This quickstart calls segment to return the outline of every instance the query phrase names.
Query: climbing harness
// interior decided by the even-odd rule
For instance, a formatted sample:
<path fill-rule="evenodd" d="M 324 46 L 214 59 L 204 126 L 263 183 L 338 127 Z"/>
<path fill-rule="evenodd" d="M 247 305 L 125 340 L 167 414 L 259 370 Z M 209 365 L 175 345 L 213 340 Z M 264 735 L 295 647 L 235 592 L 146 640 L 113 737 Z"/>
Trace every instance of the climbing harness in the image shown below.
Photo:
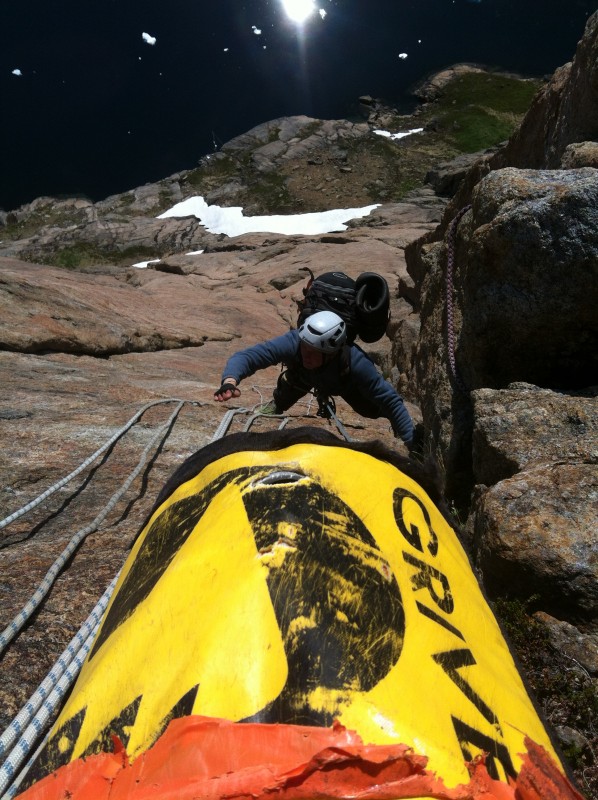
<path fill-rule="evenodd" d="M 318 408 L 317 415 L 326 419 L 334 421 L 337 428 L 343 437 L 348 442 L 358 441 L 352 437 L 350 437 L 343 424 L 338 417 L 336 413 L 336 405 L 334 399 L 321 394 L 315 393 L 314 395 L 318 403 Z"/>
<path fill-rule="evenodd" d="M 456 367 L 455 348 L 454 316 L 453 289 L 454 260 L 456 231 L 459 223 L 464 214 L 471 209 L 472 205 L 467 205 L 459 211 L 449 226 L 446 283 L 446 308 L 447 330 L 447 346 L 449 363 L 452 376 L 458 388 L 462 393 L 467 394 L 468 390 L 463 381 Z"/>

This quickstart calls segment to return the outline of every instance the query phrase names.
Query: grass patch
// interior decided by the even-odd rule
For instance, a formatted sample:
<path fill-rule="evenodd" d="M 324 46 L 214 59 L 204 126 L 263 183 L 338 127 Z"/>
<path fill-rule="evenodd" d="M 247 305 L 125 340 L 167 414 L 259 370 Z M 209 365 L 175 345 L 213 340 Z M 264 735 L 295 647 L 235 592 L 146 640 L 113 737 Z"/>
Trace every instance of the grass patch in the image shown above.
<path fill-rule="evenodd" d="M 492 109 L 498 112 L 512 113 L 522 115 L 526 113 L 534 96 L 541 85 L 540 81 L 521 80 L 491 73 L 468 73 L 448 83 L 443 90 L 439 101 L 439 105 L 451 105 L 455 104 L 462 107 L 468 105 L 477 105 Z"/>
<path fill-rule="evenodd" d="M 89 266 L 109 260 L 102 257 L 99 250 L 92 245 L 80 244 L 74 244 L 61 249 L 44 259 L 49 265 L 66 269 L 76 269 L 83 266 Z"/>
<path fill-rule="evenodd" d="M 225 154 L 220 154 L 217 156 L 213 156 L 202 165 L 188 172 L 185 176 L 185 182 L 196 189 L 200 189 L 207 185 L 211 186 L 215 185 L 215 181 L 220 181 L 233 176 L 238 173 L 238 163 L 231 157 Z"/>
<path fill-rule="evenodd" d="M 175 202 L 172 196 L 171 192 L 165 189 L 160 189 L 158 196 L 158 206 L 156 211 L 161 212 L 171 207 Z"/>
<path fill-rule="evenodd" d="M 474 106 L 470 106 L 460 111 L 446 114 L 445 120 L 448 133 L 458 150 L 465 153 L 472 153 L 492 147 L 509 138 L 516 126 L 506 119 L 488 113 L 485 109 Z"/>
<path fill-rule="evenodd" d="M 84 221 L 85 215 L 83 211 L 70 208 L 66 211 L 49 204 L 31 214 L 21 221 L 12 221 L 15 217 L 9 212 L 7 219 L 8 224 L 0 228 L 0 234 L 2 239 L 13 241 L 27 238 L 35 234 L 43 227 L 52 227 L 69 226 Z"/>
<path fill-rule="evenodd" d="M 438 99 L 422 117 L 428 121 L 434 119 L 436 130 L 461 152 L 475 152 L 495 146 L 510 137 L 520 123 L 540 85 L 540 81 L 521 80 L 490 73 L 470 73 L 455 79 L 446 85 Z"/>
<path fill-rule="evenodd" d="M 122 251 L 110 249 L 103 249 L 87 243 L 77 243 L 63 248 L 55 253 L 44 258 L 44 263 L 59 268 L 75 270 L 81 268 L 104 264 L 117 265 L 128 265 L 140 261 L 158 258 L 155 248 L 135 247 L 127 248 Z"/>
<path fill-rule="evenodd" d="M 247 196 L 253 204 L 257 206 L 261 213 L 292 213 L 295 209 L 295 203 L 288 190 L 285 176 L 277 172 L 270 172 L 257 175 L 255 179 L 249 179 L 247 183 Z"/>

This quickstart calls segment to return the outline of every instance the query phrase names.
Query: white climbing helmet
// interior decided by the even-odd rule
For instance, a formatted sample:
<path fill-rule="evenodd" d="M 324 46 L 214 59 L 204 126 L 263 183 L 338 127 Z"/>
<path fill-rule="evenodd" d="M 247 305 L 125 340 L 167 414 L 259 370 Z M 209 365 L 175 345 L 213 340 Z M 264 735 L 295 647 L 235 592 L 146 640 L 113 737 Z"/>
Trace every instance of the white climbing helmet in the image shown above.
<path fill-rule="evenodd" d="M 346 323 L 339 315 L 330 311 L 320 311 L 308 317 L 301 325 L 298 330 L 300 340 L 311 347 L 325 354 L 332 354 L 338 351 L 345 344 L 347 337 Z"/>

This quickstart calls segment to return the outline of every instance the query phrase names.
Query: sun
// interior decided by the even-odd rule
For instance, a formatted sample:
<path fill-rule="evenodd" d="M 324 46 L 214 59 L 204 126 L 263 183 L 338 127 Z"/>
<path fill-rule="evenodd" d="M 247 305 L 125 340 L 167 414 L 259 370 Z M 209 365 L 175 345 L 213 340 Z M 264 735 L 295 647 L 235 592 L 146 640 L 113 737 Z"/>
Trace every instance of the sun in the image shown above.
<path fill-rule="evenodd" d="M 293 21 L 299 24 L 304 22 L 316 11 L 315 0 L 282 0 L 283 7 L 288 17 Z"/>

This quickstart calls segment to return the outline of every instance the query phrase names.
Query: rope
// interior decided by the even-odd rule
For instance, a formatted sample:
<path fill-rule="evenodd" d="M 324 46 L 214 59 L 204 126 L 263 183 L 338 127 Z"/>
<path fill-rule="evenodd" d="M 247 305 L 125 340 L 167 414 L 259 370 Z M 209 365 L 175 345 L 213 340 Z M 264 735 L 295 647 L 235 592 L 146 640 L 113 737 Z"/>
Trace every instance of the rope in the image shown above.
<path fill-rule="evenodd" d="M 455 241 L 457 227 L 461 219 L 467 211 L 471 209 L 472 205 L 467 205 L 459 211 L 451 223 L 449 229 L 447 262 L 446 285 L 447 333 L 447 340 L 448 358 L 452 376 L 457 386 L 461 392 L 467 394 L 468 391 L 456 367 L 454 321 L 453 288 Z"/>
<path fill-rule="evenodd" d="M 153 401 L 147 404 L 128 421 L 125 426 L 116 433 L 99 449 L 82 463 L 79 467 L 45 491 L 35 499 L 30 502 L 4 519 L 0 521 L 0 530 L 27 513 L 33 509 L 79 474 L 130 429 L 141 416 L 150 408 L 157 405 L 175 402 L 182 402 L 177 399 L 171 398 L 166 400 Z"/>
<path fill-rule="evenodd" d="M 165 439 L 168 431 L 185 403 L 181 400 L 166 424 L 159 429 L 157 433 L 145 448 L 137 465 L 118 491 L 114 493 L 108 503 L 90 524 L 76 533 L 58 558 L 54 563 L 30 599 L 19 613 L 0 635 L 0 655 L 20 631 L 48 593 L 58 575 L 68 560 L 73 554 L 86 536 L 97 529 L 102 522 L 129 488 L 146 463 L 148 454 L 160 439 Z"/>
<path fill-rule="evenodd" d="M 58 709 L 71 685 L 78 674 L 95 638 L 95 630 L 87 638 L 83 646 L 75 658 L 67 667 L 64 673 L 43 704 L 41 708 L 18 740 L 7 758 L 0 768 L 0 793 L 3 793 L 15 778 L 19 768 L 27 757 L 38 739 L 57 714 Z"/>
<path fill-rule="evenodd" d="M 55 712 L 64 699 L 67 690 L 80 670 L 99 628 L 103 616 L 120 574 L 120 571 L 113 579 L 88 617 L 32 696 L 0 737 L 0 755 L 4 754 L 21 737 L 0 769 L 0 781 L 11 780 L 10 776 L 15 774 L 23 760 L 29 753 L 50 720 L 54 718 Z M 49 737 L 47 733 L 37 749 L 2 797 L 2 800 L 11 800 L 18 792 L 21 784 Z"/>
<path fill-rule="evenodd" d="M 0 737 L 0 757 L 4 755 L 14 744 L 17 739 L 31 722 L 42 703 L 46 700 L 71 662 L 77 658 L 79 652 L 89 635 L 96 631 L 112 594 L 118 578 L 118 574 L 112 581 L 77 633 L 57 660 L 44 679 Z"/>
<path fill-rule="evenodd" d="M 210 441 L 213 442 L 223 437 L 226 433 L 232 422 L 233 417 L 238 414 L 243 414 L 248 413 L 249 409 L 243 408 L 239 409 L 231 409 L 226 412 L 216 430 Z"/>
<path fill-rule="evenodd" d="M 243 428 L 243 432 L 248 432 L 252 427 L 255 420 L 264 417 L 280 420 L 278 428 L 280 430 L 284 429 L 289 423 L 289 418 L 281 414 L 264 414 L 244 408 L 227 411 L 215 432 L 211 440 L 213 442 L 221 438 L 225 435 L 229 428 L 235 415 L 251 413 Z M 334 421 L 339 431 L 347 442 L 358 441 L 349 436 L 343 424 L 336 414 L 331 404 L 329 402 L 326 407 L 331 419 Z"/>
<path fill-rule="evenodd" d="M 67 693 L 78 674 L 92 646 L 103 615 L 118 579 L 118 574 L 112 581 L 88 617 L 39 686 L 0 737 L 0 757 L 9 752 L 0 769 L 0 794 L 3 800 L 10 800 L 16 795 L 25 776 L 43 746 L 43 741 L 36 753 L 19 773 L 20 768 L 40 737 L 56 717 Z M 90 525 L 76 533 L 54 563 L 30 600 L 0 636 L 0 654 L 17 634 L 47 594 L 60 571 L 84 538 L 98 527 L 129 488 L 144 466 L 150 452 L 158 441 L 163 439 L 184 405 L 184 401 L 179 401 L 177 407 L 167 422 L 158 431 L 144 450 L 137 466 Z M 3 521 L 5 525 L 26 513 L 78 474 L 132 426 L 148 407 L 171 400 L 148 404 L 129 421 L 112 439 L 72 473 L 22 509 Z M 249 409 L 231 409 L 225 415 L 213 436 L 212 441 L 224 437 L 235 415 L 248 413 Z M 330 403 L 327 408 L 338 429 L 347 441 L 351 440 Z M 249 430 L 254 420 L 263 415 L 255 412 L 246 423 L 245 430 Z M 283 417 L 279 427 L 284 428 L 289 421 L 288 417 Z"/>
<path fill-rule="evenodd" d="M 42 682 L 0 737 L 0 756 L 8 754 L 0 769 L 0 794 L 3 800 L 9 800 L 18 793 L 20 785 L 44 744 L 40 744 L 37 751 L 17 777 L 17 772 L 41 735 L 57 715 L 68 691 L 80 671 L 90 649 L 117 581 L 118 574 L 112 581 L 84 623 L 55 663 Z M 156 405 L 177 402 L 177 407 L 169 419 L 158 431 L 144 450 L 137 466 L 91 524 L 74 535 L 62 554 L 55 562 L 30 600 L 0 636 L 0 654 L 6 648 L 47 594 L 59 572 L 83 539 L 100 525 L 142 470 L 152 449 L 163 441 L 185 402 L 172 399 L 149 402 L 138 412 L 106 443 L 71 473 L 24 507 L 0 522 L 1 529 L 34 508 L 80 473 L 132 427 L 145 411 Z"/>
<path fill-rule="evenodd" d="M 31 767 L 35 762 L 41 753 L 49 738 L 50 731 L 48 731 L 34 753 L 29 759 L 23 768 L 10 786 L 9 786 L 4 795 L 0 796 L 0 800 L 12 800 L 20 791 L 20 787 Z"/>
<path fill-rule="evenodd" d="M 357 441 L 357 440 L 349 436 L 344 426 L 340 420 L 337 416 L 335 411 L 329 401 L 326 405 L 326 408 L 341 434 L 347 442 Z"/>

